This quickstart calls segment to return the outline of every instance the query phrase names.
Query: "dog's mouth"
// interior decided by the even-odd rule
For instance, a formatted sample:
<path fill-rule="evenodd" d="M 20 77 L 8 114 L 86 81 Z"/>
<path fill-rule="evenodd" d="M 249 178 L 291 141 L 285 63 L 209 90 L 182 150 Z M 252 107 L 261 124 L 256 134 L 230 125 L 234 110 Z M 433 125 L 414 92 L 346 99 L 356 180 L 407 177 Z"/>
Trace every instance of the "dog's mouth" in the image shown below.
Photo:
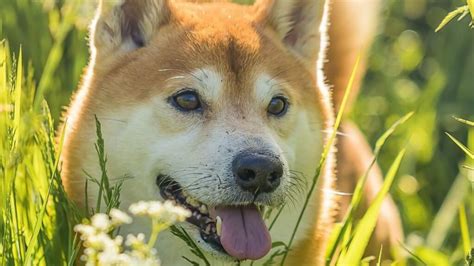
<path fill-rule="evenodd" d="M 176 204 L 189 210 L 193 214 L 186 221 L 191 224 L 198 227 L 202 239 L 210 246 L 217 251 L 225 253 L 238 260 L 244 260 L 249 259 L 254 260 L 262 258 L 268 253 L 271 248 L 271 240 L 269 232 L 257 207 L 253 204 L 242 206 L 208 206 L 194 199 L 184 191 L 180 184 L 168 177 L 164 176 L 158 176 L 157 181 L 161 196 L 166 200 L 174 201 Z"/>

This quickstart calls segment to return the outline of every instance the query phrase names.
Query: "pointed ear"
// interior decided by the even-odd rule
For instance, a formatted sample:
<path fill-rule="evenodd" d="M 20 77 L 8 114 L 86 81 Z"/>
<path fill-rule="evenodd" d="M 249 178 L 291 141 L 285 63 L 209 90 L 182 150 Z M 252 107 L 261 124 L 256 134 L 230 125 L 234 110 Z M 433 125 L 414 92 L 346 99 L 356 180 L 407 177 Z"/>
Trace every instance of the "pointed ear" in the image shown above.
<path fill-rule="evenodd" d="M 305 62 L 312 65 L 316 63 L 320 47 L 320 27 L 326 10 L 325 0 L 258 0 L 255 5 L 259 13 L 256 18 L 262 20 L 276 31 L 278 38 L 292 51 Z"/>
<path fill-rule="evenodd" d="M 90 36 L 92 51 L 99 56 L 107 56 L 116 51 L 130 51 L 145 46 L 150 40 L 155 30 L 160 26 L 169 22 L 171 13 L 168 0 L 100 0 L 96 16 L 90 28 L 91 34 Z"/>

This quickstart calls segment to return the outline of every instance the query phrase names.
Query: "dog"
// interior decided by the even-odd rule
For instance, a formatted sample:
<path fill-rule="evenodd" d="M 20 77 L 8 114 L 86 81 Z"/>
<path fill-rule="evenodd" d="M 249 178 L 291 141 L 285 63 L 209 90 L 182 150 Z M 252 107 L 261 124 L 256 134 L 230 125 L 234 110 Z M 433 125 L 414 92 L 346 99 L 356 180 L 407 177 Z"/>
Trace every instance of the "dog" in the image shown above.
<path fill-rule="evenodd" d="M 96 139 L 95 116 L 101 122 L 107 156 L 107 172 L 115 180 L 127 177 L 121 192 L 121 207 L 126 207 L 139 200 L 173 200 L 193 212 L 193 216 L 182 225 L 214 265 L 267 258 L 273 241 L 288 241 L 332 130 L 335 115 L 357 53 L 364 59 L 374 32 L 378 1 L 366 5 L 367 14 L 344 17 L 358 8 L 350 1 L 296 0 L 257 0 L 252 6 L 218 1 L 124 0 L 120 1 L 101 1 L 90 29 L 91 58 L 80 87 L 68 109 L 61 160 L 63 184 L 70 198 L 83 208 L 97 201 L 98 187 L 88 186 L 88 199 L 84 195 L 87 176 L 100 176 L 101 172 L 94 146 Z M 290 265 L 323 265 L 328 239 L 337 216 L 341 199 L 336 192 L 340 187 L 350 191 L 370 160 L 371 152 L 361 134 L 356 134 L 354 139 L 338 141 L 340 165 L 336 170 L 336 147 L 331 147 L 286 262 Z M 192 256 L 184 242 L 168 232 L 163 232 L 156 247 L 164 265 L 179 265 L 183 263 L 182 256 Z M 396 223 L 397 213 L 393 203 L 388 199 L 379 226 Z M 365 201 L 370 201 L 380 185 L 381 177 L 376 168 L 370 176 Z M 377 231 L 374 238 L 376 255 L 382 243 L 393 243 L 401 234 L 384 234 Z M 146 221 L 122 228 L 121 234 L 147 232 Z M 271 222 L 281 205 L 283 210 L 270 231 L 262 212 L 268 213 Z M 364 71 L 359 71 L 354 91 L 358 89 Z M 362 145 L 364 149 L 362 158 L 357 156 L 357 148 Z M 348 122 L 342 129 L 352 128 L 357 132 Z M 336 172 L 342 173 L 337 182 Z"/>

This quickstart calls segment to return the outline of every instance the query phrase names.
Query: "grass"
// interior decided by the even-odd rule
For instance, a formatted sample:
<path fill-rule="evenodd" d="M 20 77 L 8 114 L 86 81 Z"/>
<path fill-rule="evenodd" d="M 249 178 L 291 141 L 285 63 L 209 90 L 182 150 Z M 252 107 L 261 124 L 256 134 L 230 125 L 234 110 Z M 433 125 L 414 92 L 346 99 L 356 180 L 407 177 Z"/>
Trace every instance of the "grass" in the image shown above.
<path fill-rule="evenodd" d="M 61 184 L 58 159 L 61 148 L 61 130 L 56 134 L 60 109 L 67 101 L 87 58 L 83 29 L 75 24 L 79 13 L 80 1 L 68 1 L 54 4 L 44 9 L 37 2 L 0 0 L 0 37 L 5 36 L 14 41 L 16 54 L 11 51 L 7 41 L 0 42 L 0 265 L 73 265 L 79 253 L 79 242 L 71 227 L 93 213 L 80 213 L 68 199 Z M 432 65 L 434 75 L 428 77 L 418 102 L 399 107 L 395 89 L 383 95 L 391 101 L 393 113 L 377 114 L 377 118 L 384 119 L 377 127 L 376 119 L 364 122 L 366 115 L 358 110 L 369 107 L 377 109 L 376 95 L 368 93 L 359 100 L 362 107 L 353 111 L 360 125 L 371 125 L 367 131 L 375 150 L 373 162 L 378 161 L 386 171 L 384 187 L 373 204 L 361 219 L 354 218 L 366 177 L 362 177 L 353 196 L 350 208 L 342 224 L 337 225 L 326 260 L 342 265 L 356 261 L 366 264 L 379 258 L 363 258 L 363 251 L 372 232 L 381 199 L 391 189 L 401 209 L 408 241 L 402 245 L 409 257 L 396 262 L 397 265 L 473 265 L 472 236 L 474 205 L 472 198 L 474 175 L 474 124 L 471 120 L 473 98 L 469 98 L 472 87 L 466 77 L 459 74 L 470 69 L 470 62 L 441 60 L 448 70 L 444 72 Z M 109 186 L 106 169 L 106 148 L 101 140 L 100 124 L 97 120 L 97 153 L 102 170 L 102 177 L 89 177 L 88 185 L 97 185 L 102 192 L 103 201 L 98 201 L 93 212 L 106 212 L 119 204 L 119 186 Z M 450 87 L 459 88 L 459 96 L 450 106 L 457 105 L 449 115 L 456 114 L 470 119 L 449 118 L 439 125 L 438 118 L 447 107 L 444 103 L 452 94 L 441 95 L 444 82 L 450 82 Z M 272 258 L 263 263 L 270 265 L 285 261 L 286 253 L 293 245 L 293 237 L 286 243 L 273 243 Z M 398 83 L 395 79 L 376 85 L 382 78 L 389 79 L 376 71 L 372 63 L 368 83 L 379 89 L 385 84 Z M 451 40 L 442 34 L 456 33 L 463 25 L 444 25 L 445 29 L 439 33 L 440 40 Z M 197 258 L 186 258 L 187 262 L 206 265 L 206 257 L 200 259 L 199 247 L 195 252 Z M 439 143 L 426 136 L 426 131 L 442 130 Z M 24 33 L 19 32 L 12 16 L 24 17 Z M 403 66 L 407 79 L 416 79 L 421 73 Z M 460 41 L 461 37 L 451 42 L 461 51 L 469 52 Z M 375 44 L 374 53 L 384 55 L 391 44 L 381 48 Z M 398 115 L 406 110 L 417 110 L 416 114 Z M 175 227 L 175 232 L 186 238 L 186 233 Z M 438 175 L 451 182 L 430 179 Z M 392 3 L 393 13 L 397 13 L 398 3 Z M 51 35 L 37 35 L 43 28 Z M 406 51 L 412 58 L 416 57 L 413 51 Z M 417 186 L 422 188 L 413 192 L 409 189 Z M 445 53 L 456 53 L 455 47 Z M 406 86 L 401 86 L 400 91 L 407 92 Z M 433 62 L 434 54 L 426 61 Z M 390 13 L 390 19 L 399 18 Z M 434 160 L 435 166 L 426 163 Z M 19 43 L 24 43 L 23 49 L 19 48 Z M 405 154 L 399 147 L 406 147 Z M 461 55 L 469 59 L 469 53 Z M 401 165 L 403 153 L 406 157 Z M 438 153 L 445 157 L 434 157 Z M 390 39 L 390 33 L 383 37 Z M 296 223 L 294 233 L 299 228 Z M 300 216 L 304 213 L 304 204 Z"/>
<path fill-rule="evenodd" d="M 33 102 L 35 90 L 31 76 L 25 75 L 21 51 L 17 59 L 11 57 L 7 43 L 3 41 L 0 47 L 0 106 L 2 110 L 0 122 L 1 155 L 0 175 L 1 179 L 0 188 L 1 201 L 0 210 L 1 214 L 0 225 L 0 265 L 33 264 L 61 265 L 72 262 L 77 252 L 77 242 L 72 231 L 73 225 L 79 221 L 80 215 L 68 199 L 62 186 L 58 167 L 59 159 L 60 145 L 56 145 L 54 125 L 47 105 L 44 101 L 38 111 L 33 109 Z"/>
<path fill-rule="evenodd" d="M 405 123 L 414 113 L 409 113 L 398 120 L 386 131 L 382 135 L 377 141 L 374 151 L 374 157 L 369 167 L 364 174 L 359 180 L 352 197 L 351 203 L 348 208 L 346 215 L 338 230 L 335 230 L 333 238 L 335 240 L 329 245 L 327 259 L 328 262 L 336 261 L 340 259 L 344 260 L 345 254 L 341 258 L 341 254 L 337 254 L 336 251 L 342 249 L 341 253 L 348 248 L 350 239 L 352 239 L 350 230 L 353 226 L 355 215 L 362 199 L 363 188 L 366 182 L 370 170 L 376 162 L 382 148 L 388 139 L 395 131 L 397 127 Z M 354 246 L 358 247 L 364 250 L 368 243 L 367 240 L 364 240 L 360 237 L 356 239 L 364 242 L 354 242 Z M 375 222 L 379 210 L 372 214 L 371 215 L 368 210 L 367 215 L 363 220 Z M 362 238 L 366 239 L 371 236 L 373 229 L 373 223 L 370 227 L 364 228 L 366 235 Z M 394 176 L 390 175 L 388 179 L 386 176 L 384 185 L 392 184 Z M 394 162 L 396 164 L 391 166 L 391 168 L 397 165 L 396 170 L 401 165 L 397 157 Z M 377 205 L 381 204 L 381 199 L 374 201 L 373 206 L 377 209 Z M 387 193 L 382 191 L 387 189 L 385 188 L 380 191 L 382 200 Z M 400 157 L 401 152 L 399 154 Z"/>

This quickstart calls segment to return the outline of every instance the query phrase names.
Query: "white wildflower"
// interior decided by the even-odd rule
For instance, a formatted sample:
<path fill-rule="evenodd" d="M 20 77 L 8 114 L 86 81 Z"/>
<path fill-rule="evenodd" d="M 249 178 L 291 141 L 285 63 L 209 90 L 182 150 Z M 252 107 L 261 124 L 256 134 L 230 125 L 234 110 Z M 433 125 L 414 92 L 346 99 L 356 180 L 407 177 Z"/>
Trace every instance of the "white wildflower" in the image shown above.
<path fill-rule="evenodd" d="M 105 265 L 103 266 L 110 265 L 130 265 L 132 260 L 127 254 L 115 252 L 114 250 L 105 250 L 97 255 L 98 265 Z"/>
<path fill-rule="evenodd" d="M 177 222 L 181 222 L 191 215 L 189 211 L 169 201 L 165 202 L 151 201 L 149 202 L 141 201 L 131 205 L 129 209 L 132 214 L 139 216 L 147 216 L 152 218 L 152 232 L 148 242 L 144 242 L 146 238 L 144 234 L 132 235 L 128 235 L 125 244 L 122 236 L 111 237 L 111 232 L 123 224 L 128 224 L 132 222 L 132 218 L 127 214 L 117 209 L 112 209 L 109 215 L 101 213 L 95 214 L 91 219 L 91 225 L 81 224 L 75 226 L 74 230 L 80 234 L 81 239 L 84 243 L 84 252 L 81 258 L 87 266 L 105 265 L 103 266 L 130 265 L 159 266 L 160 262 L 157 256 L 157 252 L 153 247 L 160 232 L 171 225 Z"/>
<path fill-rule="evenodd" d="M 131 234 L 127 235 L 127 238 L 125 243 L 126 245 L 131 247 L 132 246 L 136 246 L 142 244 L 144 244 L 145 239 L 145 235 L 142 233 L 140 233 L 136 236 Z"/>
<path fill-rule="evenodd" d="M 170 201 L 166 201 L 163 206 L 166 211 L 167 212 L 163 215 L 170 217 L 168 218 L 167 218 L 169 223 L 173 224 L 177 222 L 181 222 L 185 221 L 185 219 L 191 216 L 191 212 L 188 210 L 182 207 L 176 205 L 172 202 Z"/>
<path fill-rule="evenodd" d="M 158 266 L 161 264 L 158 258 L 144 258 L 130 257 L 131 260 L 129 264 L 126 265 L 141 266 Z"/>
<path fill-rule="evenodd" d="M 79 224 L 74 227 L 74 231 L 81 234 L 81 240 L 85 240 L 86 239 L 90 236 L 96 234 L 96 230 L 97 231 L 94 227 L 90 225 Z"/>
<path fill-rule="evenodd" d="M 132 219 L 129 215 L 124 212 L 117 209 L 112 209 L 109 214 L 111 218 L 113 227 L 124 224 L 128 224 L 132 223 Z"/>
<path fill-rule="evenodd" d="M 108 250 L 112 250 L 116 252 L 118 252 L 120 248 L 119 247 L 118 243 L 107 234 L 103 232 L 99 232 L 98 234 L 90 236 L 86 241 L 85 245 L 99 251 Z"/>
<path fill-rule="evenodd" d="M 149 204 L 147 202 L 143 201 L 140 201 L 136 203 L 130 205 L 129 210 L 132 214 L 136 215 L 141 216 L 147 215 L 148 213 Z"/>
<path fill-rule="evenodd" d="M 145 236 L 142 232 L 136 236 L 131 234 L 127 235 L 127 239 L 125 243 L 126 245 L 132 249 L 132 254 L 139 257 L 146 257 L 150 254 L 155 254 L 156 252 L 154 249 L 149 247 L 145 242 Z"/>
<path fill-rule="evenodd" d="M 162 218 L 167 215 L 163 214 L 165 210 L 162 203 L 157 201 L 150 201 L 152 202 L 148 202 L 148 208 L 147 215 L 153 218 Z"/>
<path fill-rule="evenodd" d="M 107 232 L 110 230 L 111 224 L 109 217 L 105 214 L 101 213 L 96 213 L 91 219 L 91 224 L 98 230 L 103 232 Z"/>
<path fill-rule="evenodd" d="M 172 201 L 167 201 L 164 203 L 157 201 L 153 201 L 147 202 L 141 201 L 131 205 L 129 209 L 134 215 L 144 216 L 148 216 L 155 219 L 159 219 L 162 223 L 167 224 L 173 224 L 177 222 L 183 222 L 186 218 L 191 216 L 191 212 L 188 210 L 176 205 Z"/>

